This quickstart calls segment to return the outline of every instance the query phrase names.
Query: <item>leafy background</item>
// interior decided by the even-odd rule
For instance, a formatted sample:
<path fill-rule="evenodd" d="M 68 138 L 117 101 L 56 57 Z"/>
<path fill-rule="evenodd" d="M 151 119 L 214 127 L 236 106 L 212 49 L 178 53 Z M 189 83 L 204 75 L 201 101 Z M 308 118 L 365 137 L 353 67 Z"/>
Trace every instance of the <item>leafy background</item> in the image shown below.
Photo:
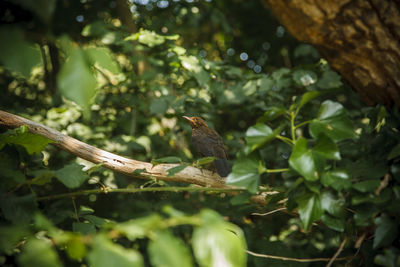
<path fill-rule="evenodd" d="M 245 250 L 277 256 L 300 258 L 331 258 L 345 240 L 341 256 L 357 256 L 346 261 L 352 265 L 399 266 L 398 222 L 400 206 L 400 136 L 398 132 L 400 121 L 398 110 L 380 106 L 370 108 L 364 104 L 312 46 L 295 41 L 259 1 L 84 1 L 27 0 L 2 2 L 0 58 L 1 109 L 32 119 L 95 146 L 120 155 L 148 162 L 172 156 L 189 164 L 199 158 L 189 144 L 190 127 L 181 115 L 202 116 L 223 138 L 234 168 L 226 183 L 245 187 L 247 191 L 235 196 L 224 193 L 193 191 L 183 193 L 163 192 L 83 194 L 81 190 L 100 189 L 178 187 L 187 185 L 157 181 L 144 182 L 123 176 L 75 157 L 48 144 L 49 140 L 29 133 L 26 127 L 11 130 L 1 129 L 0 145 L 1 191 L 0 262 L 6 266 L 77 266 L 82 264 L 96 266 L 266 266 L 282 266 L 282 261 L 246 255 Z M 267 197 L 267 205 L 261 207 L 249 201 L 249 196 L 266 190 L 279 192 Z M 285 262 L 288 266 L 307 265 L 320 266 L 327 262 Z M 73 197 L 55 197 L 63 193 L 74 193 Z M 278 211 L 265 216 L 258 215 L 269 211 Z"/>

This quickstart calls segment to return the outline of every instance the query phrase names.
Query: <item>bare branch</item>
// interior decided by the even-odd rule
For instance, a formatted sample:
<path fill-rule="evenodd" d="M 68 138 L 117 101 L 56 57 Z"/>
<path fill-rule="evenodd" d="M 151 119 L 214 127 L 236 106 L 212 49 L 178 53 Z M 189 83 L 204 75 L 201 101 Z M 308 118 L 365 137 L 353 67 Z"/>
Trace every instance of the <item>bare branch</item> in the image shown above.
<path fill-rule="evenodd" d="M 97 164 L 102 163 L 103 167 L 107 168 L 119 173 L 129 176 L 142 179 L 157 179 L 169 182 L 180 182 L 208 187 L 221 188 L 237 188 L 237 187 L 226 185 L 224 180 L 215 173 L 207 170 L 202 170 L 189 166 L 184 169 L 173 176 L 168 176 L 167 170 L 180 164 L 162 164 L 154 165 L 149 163 L 126 158 L 95 147 L 63 134 L 51 128 L 16 115 L 0 110 L 0 125 L 9 128 L 15 128 L 26 125 L 31 133 L 38 134 L 56 142 L 52 144 L 76 156 Z M 265 194 L 275 194 L 278 192 L 264 192 L 260 195 L 254 196 L 251 199 L 252 201 L 262 205 L 266 205 Z"/>

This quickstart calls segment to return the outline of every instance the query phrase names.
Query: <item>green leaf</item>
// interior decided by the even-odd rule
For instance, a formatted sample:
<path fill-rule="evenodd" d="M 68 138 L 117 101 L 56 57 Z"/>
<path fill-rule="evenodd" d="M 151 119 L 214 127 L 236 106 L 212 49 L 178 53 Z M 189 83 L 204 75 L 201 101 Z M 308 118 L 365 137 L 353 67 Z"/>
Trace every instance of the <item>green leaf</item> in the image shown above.
<path fill-rule="evenodd" d="M 308 70 L 304 70 L 300 69 L 293 72 L 292 77 L 293 75 L 293 79 L 297 85 L 302 86 L 308 86 L 312 84 L 316 83 L 317 79 L 317 75 L 312 71 Z"/>
<path fill-rule="evenodd" d="M 140 218 L 138 219 L 132 220 L 122 223 L 116 225 L 115 229 L 125 235 L 128 239 L 132 241 L 138 238 L 142 238 L 146 236 L 148 232 L 154 229 L 160 228 L 163 223 L 163 218 L 158 215 L 154 214 L 149 216 Z"/>
<path fill-rule="evenodd" d="M 257 124 L 249 128 L 246 132 L 246 136 L 245 138 L 247 143 L 251 148 L 252 151 L 261 146 L 272 140 L 273 140 L 276 135 L 272 129 L 268 126 L 264 124 L 260 123 Z"/>
<path fill-rule="evenodd" d="M 148 248 L 150 261 L 153 266 L 160 267 L 174 267 L 178 266 L 187 267 L 193 266 L 193 262 L 189 248 L 179 239 L 175 237 L 168 231 L 158 231 L 152 239 L 149 244 Z"/>
<path fill-rule="evenodd" d="M 387 157 L 387 160 L 390 160 L 395 158 L 399 156 L 400 156 L 400 143 L 398 144 L 392 148 L 390 152 Z"/>
<path fill-rule="evenodd" d="M 210 213 L 210 211 L 203 211 L 201 215 L 202 215 L 204 223 L 200 226 L 195 228 L 194 231 L 192 240 L 193 244 L 193 251 L 199 265 L 203 267 L 216 266 L 228 266 L 237 267 L 246 266 L 246 242 L 242 230 L 237 226 L 224 221 L 220 217 Z"/>
<path fill-rule="evenodd" d="M 68 255 L 71 259 L 77 260 L 81 260 L 86 254 L 86 247 L 83 240 L 82 236 L 78 235 L 72 235 L 68 240 L 66 244 L 66 251 Z"/>
<path fill-rule="evenodd" d="M 312 222 L 313 222 L 320 219 L 323 214 L 323 211 L 320 198 L 319 195 L 315 194 L 308 194 L 301 197 L 297 200 L 298 205 L 298 209 L 302 223 L 303 223 L 304 229 L 308 229 Z"/>
<path fill-rule="evenodd" d="M 147 46 L 152 47 L 157 46 L 162 44 L 167 40 L 177 40 L 179 37 L 179 35 L 164 36 L 158 34 L 153 31 L 143 30 L 142 29 L 139 33 L 133 34 L 124 39 L 127 40 L 136 40 L 140 42 L 142 44 L 149 45 Z"/>
<path fill-rule="evenodd" d="M 194 56 L 178 56 L 181 61 L 182 66 L 192 74 L 197 81 L 199 85 L 203 87 L 207 85 L 210 81 L 210 77 L 209 73 L 205 71 L 198 58 Z"/>
<path fill-rule="evenodd" d="M 346 139 L 353 138 L 357 138 L 352 122 L 348 117 L 343 106 L 339 103 L 327 100 L 322 103 L 318 115 L 318 117 L 311 122 L 309 126 L 310 133 L 314 138 L 318 138 L 319 134 L 324 133 L 336 142 Z"/>
<path fill-rule="evenodd" d="M 372 220 L 376 215 L 379 212 L 375 205 L 365 205 L 356 208 L 354 216 L 354 221 L 357 227 L 366 227 L 371 225 L 372 224 Z"/>
<path fill-rule="evenodd" d="M 99 235 L 94 238 L 93 243 L 93 247 L 87 256 L 90 266 L 101 267 L 117 266 L 120 267 L 139 267 L 143 266 L 143 260 L 141 255 L 135 250 L 131 249 L 127 249 L 119 245 L 115 244 L 111 241 L 104 235 Z"/>
<path fill-rule="evenodd" d="M 257 121 L 260 123 L 264 123 L 273 120 L 286 113 L 286 109 L 282 107 L 271 107 L 262 115 L 264 116 L 260 117 Z"/>
<path fill-rule="evenodd" d="M 352 187 L 361 192 L 374 192 L 379 186 L 381 182 L 380 180 L 376 179 L 372 180 L 367 180 L 355 183 L 354 183 Z"/>
<path fill-rule="evenodd" d="M 112 73 L 115 74 L 121 73 L 118 65 L 114 59 L 113 59 L 111 51 L 107 48 L 103 47 L 92 47 L 94 48 L 89 48 L 85 50 L 85 52 L 88 56 L 91 61 L 92 65 L 96 64 L 102 68 L 106 69 Z"/>
<path fill-rule="evenodd" d="M 19 224 L 18 225 L 6 226 L 3 223 L 0 227 L 0 253 L 10 255 L 17 245 L 17 243 L 26 238 L 29 234 L 28 228 L 26 228 L 30 226 L 27 224 L 23 225 Z"/>
<path fill-rule="evenodd" d="M 189 166 L 186 165 L 178 165 L 180 166 L 176 166 L 168 169 L 167 171 L 168 175 L 166 176 L 170 177 L 173 176 L 183 170 L 187 167 Z"/>
<path fill-rule="evenodd" d="M 159 98 L 157 98 L 151 102 L 150 107 L 150 113 L 153 114 L 163 114 L 167 111 L 168 107 L 168 104 L 165 99 Z"/>
<path fill-rule="evenodd" d="M 96 229 L 94 224 L 90 223 L 73 222 L 72 227 L 73 232 L 81 233 L 83 235 L 91 234 L 96 233 Z"/>
<path fill-rule="evenodd" d="M 8 69 L 12 71 L 15 71 L 20 73 L 26 77 L 30 77 L 32 68 L 41 63 L 41 56 L 38 48 L 31 43 L 25 40 L 23 31 L 18 28 L 14 27 L 0 27 L 0 39 L 2 40 L 0 43 L 0 63 Z"/>
<path fill-rule="evenodd" d="M 53 248 L 51 242 L 46 241 L 41 239 L 31 238 L 25 245 L 22 253 L 18 257 L 18 261 L 20 264 L 20 266 L 31 266 L 52 267 L 57 267 L 62 265 L 55 250 Z"/>
<path fill-rule="evenodd" d="M 300 108 L 302 107 L 310 101 L 317 97 L 321 94 L 319 91 L 310 91 L 312 92 L 308 92 L 302 95 L 301 99 L 298 105 L 298 108 Z"/>
<path fill-rule="evenodd" d="M 13 144 L 23 146 L 29 154 L 38 153 L 44 150 L 48 143 L 53 143 L 55 142 L 40 135 L 30 133 L 22 129 L 27 126 L 22 126 L 16 129 L 7 131 L 5 134 L 0 135 L 0 149 L 6 144 Z"/>
<path fill-rule="evenodd" d="M 322 89 L 330 89 L 339 87 L 343 85 L 343 84 L 341 81 L 341 76 L 336 73 L 337 72 L 331 71 L 330 70 L 328 71 L 323 72 L 322 76 L 318 82 L 317 81 L 317 86 Z"/>
<path fill-rule="evenodd" d="M 25 8 L 31 11 L 37 15 L 45 24 L 49 24 L 53 15 L 56 5 L 56 0 L 14 0 L 14 2 L 16 2 Z"/>
<path fill-rule="evenodd" d="M 84 215 L 83 218 L 87 220 L 92 224 L 98 227 L 101 227 L 109 223 L 110 221 L 110 220 L 102 218 L 97 216 L 91 215 Z"/>
<path fill-rule="evenodd" d="M 316 145 L 313 149 L 313 153 L 316 153 L 327 159 L 339 160 L 341 159 L 340 155 L 339 150 L 335 142 L 325 134 L 322 133 L 318 136 Z"/>
<path fill-rule="evenodd" d="M 336 218 L 326 214 L 324 214 L 321 218 L 322 222 L 329 228 L 339 232 L 344 232 L 345 226 L 345 222 L 344 218 Z"/>
<path fill-rule="evenodd" d="M 80 48 L 70 47 L 70 51 L 71 51 L 67 60 L 62 66 L 57 78 L 58 87 L 63 95 L 76 103 L 83 108 L 85 112 L 88 112 L 92 103 L 97 92 L 97 81 L 90 69 L 89 61 L 87 58 L 85 53 Z"/>
<path fill-rule="evenodd" d="M 346 171 L 344 170 L 336 169 L 338 170 L 334 170 L 326 172 L 325 171 L 322 175 L 321 182 L 326 187 L 330 186 L 337 190 L 348 189 L 351 187 L 351 182 L 350 177 Z"/>
<path fill-rule="evenodd" d="M 0 202 L 2 214 L 4 218 L 10 221 L 15 224 L 27 224 L 32 218 L 37 210 L 35 198 L 33 194 L 22 196 L 16 196 L 6 194 L 8 195 L 1 195 L 0 199 L 1 203 Z"/>
<path fill-rule="evenodd" d="M 232 171 L 227 178 L 226 183 L 238 186 L 242 186 L 246 187 L 248 191 L 252 193 L 256 193 L 260 182 L 259 164 L 257 161 L 247 158 L 243 158 L 245 159 L 240 159 L 236 160 L 233 166 Z"/>
<path fill-rule="evenodd" d="M 337 199 L 333 194 L 328 191 L 324 191 L 321 196 L 321 203 L 322 209 L 326 211 L 330 214 L 338 218 L 345 217 L 346 210 L 344 209 L 346 208 L 345 201 L 342 199 Z"/>
<path fill-rule="evenodd" d="M 374 263 L 381 266 L 390 267 L 398 267 L 400 264 L 400 253 L 399 249 L 394 247 L 389 247 L 391 248 L 384 249 L 384 255 L 380 254 L 374 257 Z"/>
<path fill-rule="evenodd" d="M 391 219 L 388 215 L 384 214 L 381 215 L 381 216 L 375 219 L 375 224 L 377 227 L 375 231 L 375 235 L 373 244 L 373 248 L 376 249 L 380 247 L 390 245 L 397 237 L 398 230 L 398 226 L 396 222 Z"/>
<path fill-rule="evenodd" d="M 299 138 L 296 142 L 291 155 L 289 159 L 289 165 L 295 170 L 303 176 L 306 180 L 311 181 L 315 181 L 319 179 L 318 173 L 316 167 L 316 163 L 313 157 L 311 150 L 307 149 L 307 140 L 304 138 Z"/>
<path fill-rule="evenodd" d="M 250 200 L 251 194 L 248 192 L 244 192 L 235 196 L 230 200 L 230 204 L 234 206 L 236 205 L 240 205 L 244 204 L 249 203 L 249 198 Z"/>
<path fill-rule="evenodd" d="M 89 177 L 82 169 L 83 166 L 76 163 L 72 163 L 56 171 L 55 174 L 56 178 L 61 182 L 67 187 L 73 189 L 73 188 L 77 188 L 83 184 Z"/>
<path fill-rule="evenodd" d="M 216 157 L 205 157 L 201 158 L 195 161 L 194 165 L 196 166 L 200 166 L 208 164 L 214 162 L 215 158 Z"/>
<path fill-rule="evenodd" d="M 157 159 L 154 159 L 150 162 L 154 165 L 156 165 L 164 163 L 180 163 L 182 162 L 181 158 L 173 156 L 168 156 L 170 157 L 165 157 Z"/>

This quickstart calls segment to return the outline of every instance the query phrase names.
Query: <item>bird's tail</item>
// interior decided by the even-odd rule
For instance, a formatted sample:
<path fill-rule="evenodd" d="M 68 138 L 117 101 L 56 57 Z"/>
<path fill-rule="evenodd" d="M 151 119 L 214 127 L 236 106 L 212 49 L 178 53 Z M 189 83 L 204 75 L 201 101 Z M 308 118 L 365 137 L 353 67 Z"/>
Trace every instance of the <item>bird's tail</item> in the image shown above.
<path fill-rule="evenodd" d="M 222 177 L 226 177 L 231 171 L 232 170 L 230 165 L 228 161 L 225 159 L 215 159 L 214 162 L 215 166 L 217 170 L 217 173 Z"/>

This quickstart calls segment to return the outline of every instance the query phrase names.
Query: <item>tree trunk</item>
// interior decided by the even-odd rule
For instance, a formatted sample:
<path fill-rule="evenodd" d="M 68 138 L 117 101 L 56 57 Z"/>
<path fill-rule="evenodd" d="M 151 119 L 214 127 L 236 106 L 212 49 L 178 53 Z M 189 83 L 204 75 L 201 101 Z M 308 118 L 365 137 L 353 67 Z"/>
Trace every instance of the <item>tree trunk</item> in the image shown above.
<path fill-rule="evenodd" d="M 332 68 L 339 72 L 360 95 L 363 100 L 369 105 L 382 104 L 390 106 L 394 104 L 400 107 L 400 2 L 395 0 L 264 0 L 265 4 L 272 10 L 280 21 L 290 32 L 298 40 L 309 43 L 315 46 L 323 57 L 329 62 Z"/>

